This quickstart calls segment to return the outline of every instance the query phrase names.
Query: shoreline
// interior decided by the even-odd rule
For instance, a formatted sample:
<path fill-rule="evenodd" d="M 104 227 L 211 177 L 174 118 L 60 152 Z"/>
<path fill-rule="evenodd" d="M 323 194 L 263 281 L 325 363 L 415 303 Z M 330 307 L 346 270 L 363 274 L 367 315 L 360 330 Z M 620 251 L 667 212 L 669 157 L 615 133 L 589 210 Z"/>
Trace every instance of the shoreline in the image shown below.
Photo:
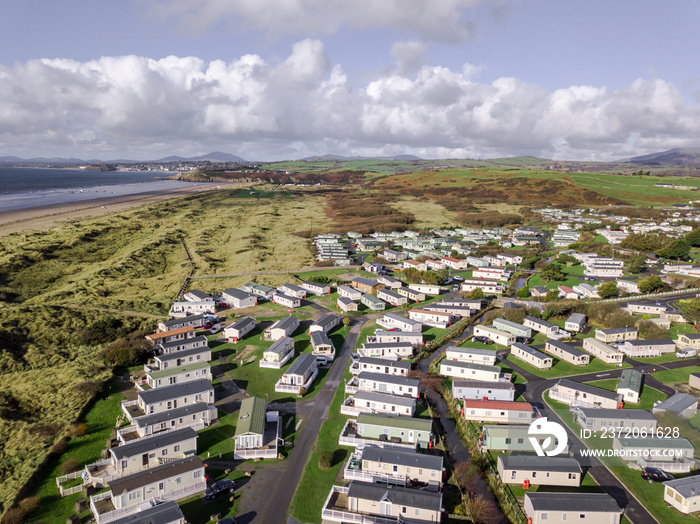
<path fill-rule="evenodd" d="M 0 212 L 0 237 L 29 230 L 44 230 L 54 226 L 59 221 L 69 219 L 99 216 L 121 211 L 142 205 L 153 203 L 194 193 L 227 187 L 229 184 L 211 184 L 197 183 L 197 185 L 190 188 L 183 188 L 159 190 L 112 197 L 107 197 L 57 204 L 52 204 L 25 209 Z"/>

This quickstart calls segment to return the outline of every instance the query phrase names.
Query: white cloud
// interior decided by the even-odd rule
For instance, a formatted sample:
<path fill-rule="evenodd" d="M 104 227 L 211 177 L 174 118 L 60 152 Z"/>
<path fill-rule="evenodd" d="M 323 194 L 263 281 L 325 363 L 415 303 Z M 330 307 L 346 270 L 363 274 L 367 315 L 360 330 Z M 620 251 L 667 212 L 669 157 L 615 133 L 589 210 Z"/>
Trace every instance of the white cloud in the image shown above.
<path fill-rule="evenodd" d="M 637 80 L 624 89 L 610 90 L 602 86 L 572 86 L 552 92 L 507 76 L 486 84 L 475 79 L 478 68 L 467 63 L 459 70 L 423 65 L 423 45 L 410 42 L 395 46 L 396 67 L 376 72 L 374 80 L 367 85 L 353 86 L 341 64 L 332 64 L 320 41 L 308 39 L 294 45 L 289 56 L 273 63 L 257 55 L 244 55 L 230 62 L 217 60 L 206 62 L 195 57 L 169 57 L 158 60 L 138 56 L 106 57 L 86 62 L 65 59 L 33 60 L 0 69 L 0 154 L 27 156 L 44 155 L 59 156 L 152 158 L 167 154 L 195 154 L 221 149 L 252 159 L 278 159 L 326 153 L 351 154 L 394 154 L 406 152 L 428 157 L 489 157 L 529 154 L 553 158 L 607 160 L 678 147 L 695 145 L 700 132 L 700 105 L 686 102 L 677 87 L 661 79 Z"/>
<path fill-rule="evenodd" d="M 497 9 L 503 5 L 503 0 L 355 0 L 350 2 L 345 0 L 150 0 L 142 2 L 148 15 L 168 23 L 175 22 L 183 31 L 200 32 L 222 23 L 235 33 L 262 32 L 272 37 L 308 35 L 317 36 L 332 34 L 342 29 L 390 29 L 415 35 L 423 39 L 441 41 L 459 41 L 472 34 L 474 24 L 466 18 L 470 10 L 482 3 L 490 3 Z"/>

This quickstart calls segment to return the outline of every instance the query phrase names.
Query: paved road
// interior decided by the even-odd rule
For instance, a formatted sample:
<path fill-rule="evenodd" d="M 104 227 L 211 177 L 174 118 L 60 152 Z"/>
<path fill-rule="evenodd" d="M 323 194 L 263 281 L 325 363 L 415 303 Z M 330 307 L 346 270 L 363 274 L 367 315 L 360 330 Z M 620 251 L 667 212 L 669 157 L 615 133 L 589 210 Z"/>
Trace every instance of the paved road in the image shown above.
<path fill-rule="evenodd" d="M 316 441 L 321 425 L 325 418 L 334 395 L 341 382 L 351 354 L 354 348 L 361 329 L 367 318 L 363 317 L 354 321 L 350 331 L 344 343 L 338 352 L 324 384 L 319 393 L 311 400 L 313 406 L 304 421 L 292 451 L 281 467 L 275 470 L 275 477 L 269 480 L 267 485 L 259 487 L 260 491 L 257 497 L 255 521 L 266 524 L 281 524 L 285 522 L 288 509 L 301 476 Z M 263 500 L 270 501 L 266 504 L 259 504 Z M 253 485 L 254 475 L 251 484 L 251 489 L 256 489 Z"/>
<path fill-rule="evenodd" d="M 612 496 L 625 511 L 627 518 L 634 524 L 645 524 L 653 522 L 658 522 L 611 471 L 599 459 L 592 457 L 589 460 L 591 465 L 588 471 L 605 492 Z M 510 361 L 506 361 L 507 365 L 528 380 L 525 390 L 519 390 L 525 399 L 538 408 L 543 416 L 564 426 L 567 430 L 570 448 L 575 456 L 579 456 L 581 450 L 587 448 L 577 434 L 569 429 L 559 415 L 546 404 L 543 396 L 546 390 L 556 384 L 559 378 L 547 379 L 539 377 L 523 369 Z M 652 377 L 653 370 L 666 369 L 676 369 L 699 364 L 697 358 L 665 364 L 650 364 L 636 361 L 625 357 L 625 362 L 629 363 L 633 368 L 645 373 L 644 384 L 659 390 L 668 395 L 674 394 L 675 390 Z M 622 369 L 571 376 L 566 378 L 573 381 L 581 383 L 620 377 Z M 503 360 L 508 353 L 507 349 L 498 353 L 499 359 Z"/>

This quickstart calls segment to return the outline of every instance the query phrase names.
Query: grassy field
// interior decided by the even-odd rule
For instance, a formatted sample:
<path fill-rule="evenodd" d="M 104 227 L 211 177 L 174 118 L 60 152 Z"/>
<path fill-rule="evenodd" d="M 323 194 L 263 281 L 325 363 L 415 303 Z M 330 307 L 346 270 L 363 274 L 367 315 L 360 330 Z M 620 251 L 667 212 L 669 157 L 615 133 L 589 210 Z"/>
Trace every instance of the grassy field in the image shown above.
<path fill-rule="evenodd" d="M 115 381 L 110 388 L 106 397 L 95 402 L 80 420 L 86 424 L 85 435 L 70 438 L 60 458 L 50 461 L 36 482 L 37 494 L 40 498 L 40 504 L 37 509 L 28 516 L 33 522 L 64 522 L 74 513 L 73 509 L 74 503 L 84 495 L 78 493 L 61 499 L 55 478 L 63 474 L 67 462 L 71 461 L 76 466 L 68 468 L 74 470 L 101 459 L 101 453 L 121 412 L 120 403 L 124 398 L 120 391 L 122 383 Z"/>
<path fill-rule="evenodd" d="M 626 409 L 638 409 L 651 410 L 656 402 L 666 399 L 666 395 L 663 393 L 645 384 L 642 389 L 642 393 L 640 397 L 640 402 L 638 403 L 625 402 L 624 407 Z M 610 391 L 615 391 L 618 383 L 618 379 L 608 379 L 606 380 L 594 381 L 586 383 L 596 387 L 598 387 Z"/>
<path fill-rule="evenodd" d="M 193 266 L 187 259 L 189 252 L 198 274 L 248 272 L 264 270 L 293 271 L 313 263 L 307 239 L 295 234 L 301 230 L 327 231 L 332 225 L 323 212 L 324 197 L 303 193 L 273 192 L 268 198 L 250 199 L 245 191 L 222 190 L 205 192 L 108 215 L 58 223 L 52 230 L 6 235 L 0 247 L 0 366 L 2 382 L 0 389 L 0 437 L 4 444 L 0 449 L 0 512 L 11 502 L 15 494 L 91 398 L 112 373 L 99 354 L 106 344 L 132 331 L 152 328 L 158 319 L 166 318 L 168 308 Z M 230 283 L 215 279 L 196 282 L 204 291 L 223 290 Z M 299 311 L 310 318 L 315 311 L 309 305 Z M 291 275 L 279 275 L 287 281 L 295 281 Z"/>
<path fill-rule="evenodd" d="M 412 197 L 404 197 L 388 205 L 401 211 L 412 214 L 415 218 L 414 226 L 422 229 L 443 228 L 449 228 L 458 227 L 459 224 L 455 220 L 455 213 L 447 210 L 442 206 L 434 202 Z"/>
<path fill-rule="evenodd" d="M 611 364 L 607 364 L 598 359 L 593 358 L 587 366 L 577 366 L 562 360 L 554 358 L 554 363 L 551 369 L 547 370 L 542 370 L 528 364 L 510 355 L 509 354 L 506 360 L 542 378 L 555 378 L 588 373 L 606 371 L 617 369 L 618 366 Z M 629 364 L 623 363 L 622 367 L 630 367 Z"/>

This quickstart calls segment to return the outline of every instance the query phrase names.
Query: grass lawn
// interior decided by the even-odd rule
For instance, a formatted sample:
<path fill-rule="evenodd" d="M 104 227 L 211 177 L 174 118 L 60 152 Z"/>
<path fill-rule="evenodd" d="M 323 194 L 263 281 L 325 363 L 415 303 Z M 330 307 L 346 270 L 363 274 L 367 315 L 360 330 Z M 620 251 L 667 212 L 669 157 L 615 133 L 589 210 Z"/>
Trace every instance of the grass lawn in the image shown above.
<path fill-rule="evenodd" d="M 536 286 L 542 286 L 548 289 L 555 289 L 561 285 L 572 287 L 581 283 L 582 282 L 578 277 L 582 275 L 584 269 L 582 265 L 570 266 L 572 267 L 564 266 L 560 266 L 561 270 L 567 277 L 563 280 L 559 281 L 545 282 L 538 273 L 528 279 L 527 284 L 528 289 L 531 289 Z"/>
<path fill-rule="evenodd" d="M 338 388 L 329 408 L 327 416 L 321 427 L 316 444 L 307 463 L 289 508 L 289 513 L 302 522 L 320 524 L 322 506 L 333 484 L 335 484 L 342 465 L 352 452 L 354 448 L 338 445 L 338 439 L 345 422 L 351 417 L 340 414 L 340 407 L 345 399 L 344 388 Z M 319 457 L 325 451 L 331 451 L 334 457 L 333 466 L 327 470 L 320 470 L 319 465 Z M 346 370 L 342 381 L 348 380 L 353 376 Z"/>
<path fill-rule="evenodd" d="M 233 437 L 235 433 L 236 425 L 238 418 L 238 411 L 227 415 L 223 410 L 219 410 L 219 423 L 203 430 L 198 433 L 199 436 L 197 446 L 199 452 L 199 456 L 205 461 L 209 458 L 229 461 L 233 460 L 234 444 Z"/>
<path fill-rule="evenodd" d="M 555 378 L 594 372 L 613 370 L 619 368 L 613 364 L 607 364 L 598 359 L 593 358 L 588 366 L 577 366 L 562 360 L 555 358 L 552 368 L 548 370 L 542 370 L 534 367 L 510 355 L 507 358 L 508 361 L 542 378 Z M 623 367 L 630 367 L 629 364 L 623 363 Z"/>
<path fill-rule="evenodd" d="M 510 368 L 504 363 L 499 361 L 496 365 L 502 368 L 505 373 L 513 373 L 513 378 L 512 380 L 514 384 L 523 384 L 528 382 L 522 375 Z"/>
<path fill-rule="evenodd" d="M 88 426 L 84 435 L 70 439 L 59 459 L 49 463 L 44 474 L 38 478 L 36 495 L 40 496 L 40 505 L 30 516 L 32 522 L 66 522 L 69 516 L 74 514 L 73 507 L 76 501 L 84 496 L 80 493 L 61 498 L 54 478 L 63 474 L 62 465 L 69 460 L 74 460 L 79 467 L 101 460 L 101 452 L 104 448 L 118 417 L 122 412 L 119 404 L 125 397 L 118 391 L 121 383 L 113 382 L 108 396 L 96 401 L 81 420 Z"/>
<path fill-rule="evenodd" d="M 642 392 L 639 403 L 625 402 L 624 407 L 626 409 L 640 409 L 651 410 L 656 402 L 666 399 L 666 395 L 663 393 L 647 385 L 643 385 Z M 615 391 L 618 383 L 618 379 L 608 379 L 597 381 L 587 382 L 587 384 L 610 391 Z"/>
<path fill-rule="evenodd" d="M 229 362 L 236 361 L 236 367 L 226 373 L 238 386 L 246 390 L 250 395 L 265 398 L 269 401 L 295 401 L 296 397 L 288 393 L 279 393 L 274 390 L 275 384 L 288 369 L 299 355 L 312 352 L 309 332 L 301 330 L 305 328 L 301 327 L 296 331 L 295 340 L 295 358 L 291 360 L 280 369 L 260 368 L 259 362 L 265 349 L 273 343 L 262 340 L 262 335 L 257 334 L 251 337 L 246 337 L 225 351 L 235 350 L 236 355 L 229 354 L 228 358 Z M 329 368 L 320 368 L 317 377 L 304 398 L 308 398 L 320 390 Z M 329 336 L 338 350 L 350 329 L 349 327 L 336 328 Z M 241 353 L 245 353 L 244 357 L 240 359 Z"/>
<path fill-rule="evenodd" d="M 653 364 L 661 364 L 671 362 L 675 362 L 679 360 L 690 360 L 688 359 L 679 359 L 677 356 L 676 358 L 675 353 L 667 353 L 656 357 L 636 358 L 632 359 L 642 363 Z"/>
<path fill-rule="evenodd" d="M 610 470 L 635 496 L 644 506 L 649 511 L 662 523 L 686 524 L 697 523 L 697 519 L 691 516 L 684 515 L 668 506 L 663 500 L 664 485 L 660 483 L 649 483 L 641 478 L 639 470 L 629 468 L 619 457 L 601 457 L 601 460 Z M 553 409 L 557 410 L 557 414 L 561 417 L 571 430 L 578 434 L 579 426 L 573 421 L 573 416 L 568 410 L 568 406 L 562 403 L 554 401 L 549 398 L 549 391 L 544 396 L 546 403 Z M 584 443 L 593 449 L 608 449 L 612 447 L 612 439 L 586 439 Z"/>
<path fill-rule="evenodd" d="M 696 373 L 700 372 L 700 366 L 697 365 L 683 368 L 658 371 L 653 374 L 653 377 L 665 384 L 672 386 L 675 384 L 680 384 L 687 385 L 689 380 L 689 375 L 692 373 Z"/>

